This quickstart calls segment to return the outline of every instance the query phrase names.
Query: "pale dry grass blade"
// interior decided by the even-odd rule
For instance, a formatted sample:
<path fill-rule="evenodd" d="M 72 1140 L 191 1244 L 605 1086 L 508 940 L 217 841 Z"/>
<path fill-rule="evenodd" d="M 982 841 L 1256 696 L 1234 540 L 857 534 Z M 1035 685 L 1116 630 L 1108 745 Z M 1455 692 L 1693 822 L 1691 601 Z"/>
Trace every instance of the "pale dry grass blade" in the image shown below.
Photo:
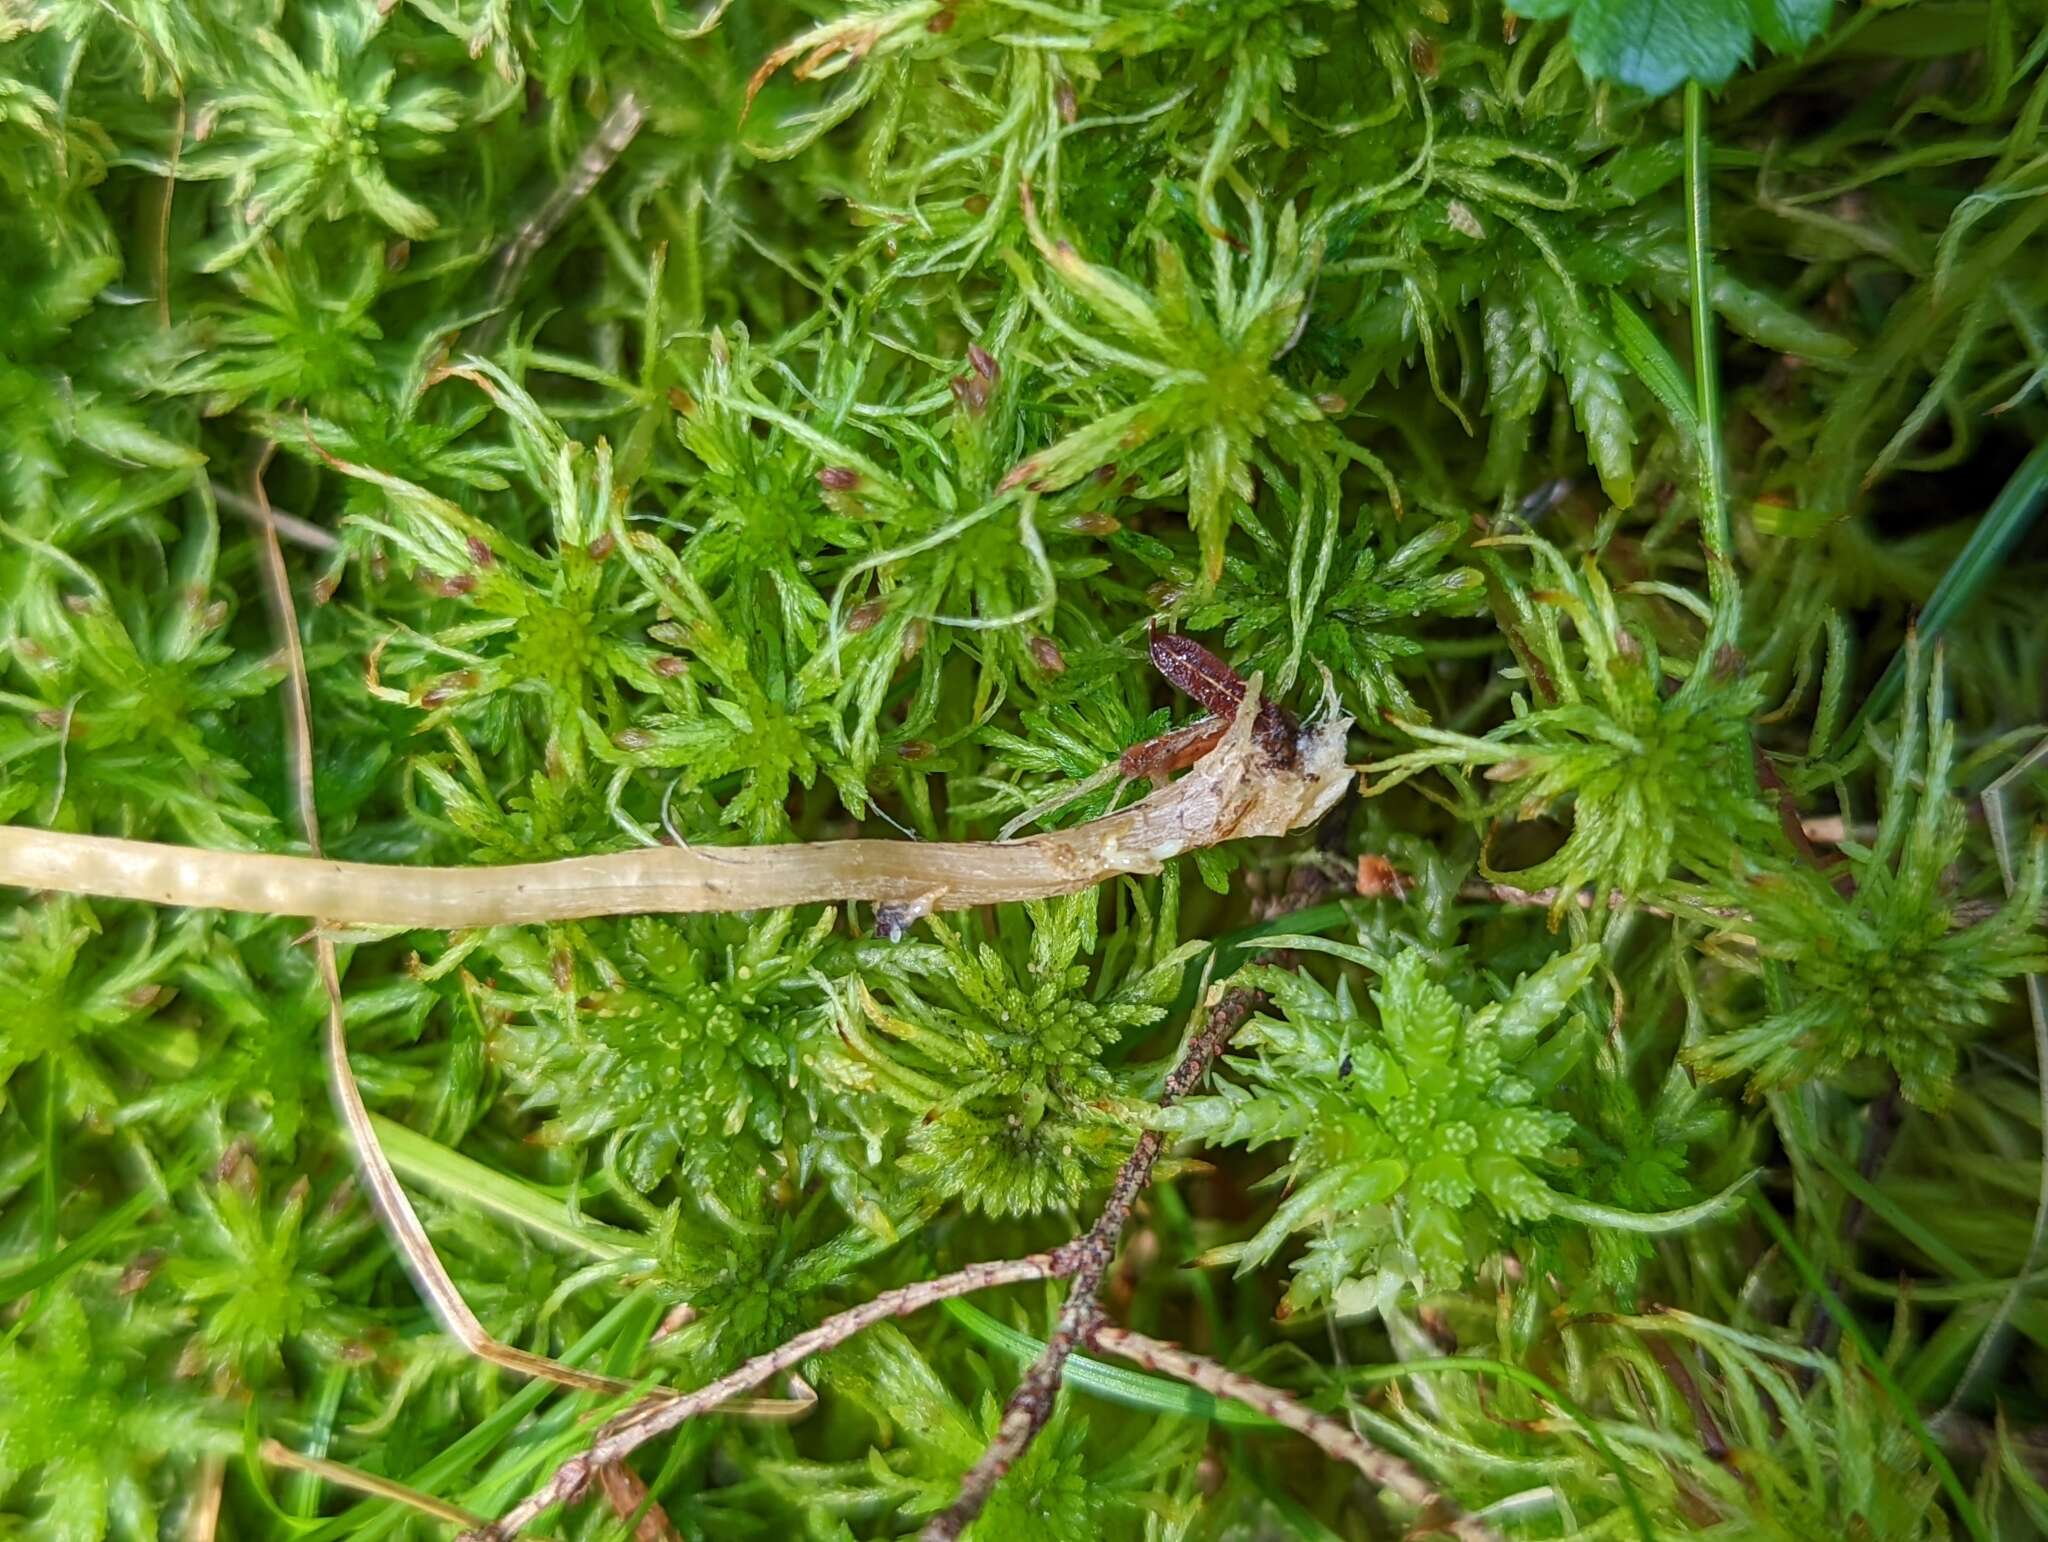
<path fill-rule="evenodd" d="M 480 1518 L 466 1510 L 401 1483 L 322 1458 L 302 1455 L 274 1439 L 263 1440 L 257 1452 L 265 1463 L 291 1471 L 307 1473 L 333 1485 L 369 1497 L 390 1500 L 423 1515 L 466 1530 L 483 1524 Z"/>
<path fill-rule="evenodd" d="M 638 1391 L 634 1384 L 576 1368 L 496 1340 L 477 1318 L 441 1262 L 378 1139 L 349 1062 L 338 963 L 333 939 L 314 911 L 312 942 L 328 1006 L 325 1045 L 331 1095 L 356 1159 L 358 1172 L 384 1228 L 416 1288 L 444 1330 L 471 1354 L 501 1368 L 583 1391 L 618 1397 Z M 295 606 L 276 523 L 270 514 L 262 477 L 275 446 L 268 446 L 251 481 L 253 498 L 261 514 L 255 523 L 267 594 L 285 660 L 286 722 L 297 814 L 312 860 L 319 860 L 322 846 L 316 799 L 308 678 Z M 772 1416 L 808 1410 L 808 1400 L 793 1406 L 778 1401 L 765 1407 Z M 668 1395 L 654 1392 L 644 1400 L 658 1406 Z"/>

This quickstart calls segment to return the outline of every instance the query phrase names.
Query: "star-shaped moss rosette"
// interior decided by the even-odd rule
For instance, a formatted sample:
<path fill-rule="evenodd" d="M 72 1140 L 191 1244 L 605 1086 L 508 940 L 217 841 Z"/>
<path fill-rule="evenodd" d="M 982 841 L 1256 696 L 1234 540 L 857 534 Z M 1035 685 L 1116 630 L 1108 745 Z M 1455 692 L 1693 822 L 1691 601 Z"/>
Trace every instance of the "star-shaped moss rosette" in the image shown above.
<path fill-rule="evenodd" d="M 1916 655 L 1890 758 L 1881 818 L 1870 842 L 1843 841 L 1844 866 L 1826 873 L 1791 863 L 1750 866 L 1727 884 L 1696 893 L 1720 899 L 1702 912 L 1724 942 L 1740 938 L 1785 972 L 1785 1000 L 1750 1023 L 1722 1028 L 1686 1053 L 1687 1063 L 1710 1080 L 1746 1075 L 1752 1096 L 1814 1080 L 1844 1081 L 1874 1092 L 1870 1070 L 1890 1071 L 1908 1101 L 1935 1110 L 1947 1105 L 1963 1049 L 2012 997 L 2014 980 L 2048 968 L 2048 943 L 2039 921 L 2048 902 L 2048 833 L 2037 828 L 2017 865 L 2010 891 L 1990 913 L 1970 917 L 1952 879 L 1968 838 L 1969 812 L 1956 791 L 1956 728 L 1946 717 L 1942 663 Z M 1755 967 L 1732 947 L 1723 953 L 1737 967 Z"/>
<path fill-rule="evenodd" d="M 1513 1248 L 1519 1229 L 1551 1217 L 1636 1230 L 1675 1230 L 1707 1218 L 1733 1198 L 1733 1190 L 1686 1210 L 1640 1216 L 1579 1199 L 1552 1184 L 1553 1175 L 1578 1162 L 1573 1119 L 1549 1105 L 1582 1046 L 1583 1025 L 1568 1025 L 1573 1002 L 1600 960 L 1596 945 L 1559 955 L 1487 1005 L 1472 1009 L 1432 976 L 1428 956 L 1412 947 L 1389 958 L 1320 938 L 1275 936 L 1270 945 L 1317 950 L 1369 968 L 1379 977 L 1366 1011 L 1356 1001 L 1348 977 L 1329 989 L 1306 973 L 1260 964 L 1240 972 L 1239 983 L 1265 991 L 1277 1009 L 1240 1031 L 1230 1063 L 1238 1078 L 1152 1115 L 1157 1128 L 1214 1145 L 1290 1144 L 1274 1179 L 1284 1196 L 1253 1237 L 1208 1252 L 1205 1262 L 1259 1269 L 1296 1235 L 1307 1239 L 1280 1309 L 1283 1315 L 1326 1309 L 1343 1316 L 1383 1310 L 1428 1292 L 1459 1289 L 1482 1266 Z"/>
<path fill-rule="evenodd" d="M 1427 767 L 1479 772 L 1499 790 L 1482 803 L 1458 783 L 1473 812 L 1503 823 L 1569 815 L 1570 831 L 1555 853 L 1528 868 L 1486 871 L 1490 878 L 1553 892 L 1553 921 L 1589 887 L 1599 896 L 1641 897 L 1676 873 L 1719 873 L 1735 848 L 1775 850 L 1778 822 L 1758 793 L 1750 767 L 1753 720 L 1763 704 L 1763 684 L 1731 646 L 1741 620 L 1733 611 L 1708 612 L 1695 657 L 1667 660 L 1646 627 L 1625 620 L 1613 589 L 1591 559 L 1574 566 L 1547 540 L 1500 536 L 1489 548 L 1527 548 L 1536 571 L 1525 575 L 1490 553 L 1529 689 L 1515 696 L 1510 719 L 1482 737 L 1415 722 L 1401 726 L 1420 746 L 1373 764 L 1376 793 L 1388 792 Z"/>
<path fill-rule="evenodd" d="M 875 958 L 844 988 L 836 1042 L 819 1055 L 820 1072 L 858 1099 L 855 1116 L 877 1143 L 900 1144 L 904 1171 L 940 1201 L 956 1200 L 997 1217 L 1029 1216 L 1076 1202 L 1107 1179 L 1135 1140 L 1119 1079 L 1106 1061 L 1107 1050 L 1162 1019 L 1199 944 L 1171 947 L 1171 929 L 1113 985 L 1089 988 L 1091 969 L 1080 959 L 1095 926 L 1093 894 L 1029 905 L 1029 935 L 1009 930 L 999 943 L 977 942 L 949 922 L 931 921 L 936 946 L 903 946 Z"/>
<path fill-rule="evenodd" d="M 830 910 L 806 922 L 785 910 L 759 916 L 750 928 L 719 917 L 635 917 L 549 938 L 532 931 L 505 938 L 494 951 L 501 974 L 494 985 L 479 987 L 479 1001 L 498 1025 L 493 1052 L 529 1108 L 545 1116 L 543 1139 L 565 1145 L 601 1138 L 626 1183 L 643 1193 L 677 1172 L 695 1184 L 728 1171 L 750 1172 L 770 1160 L 785 1138 L 785 1119 L 804 1102 L 794 1083 L 800 1024 L 819 1018 L 822 995 L 811 969 L 835 922 Z"/>

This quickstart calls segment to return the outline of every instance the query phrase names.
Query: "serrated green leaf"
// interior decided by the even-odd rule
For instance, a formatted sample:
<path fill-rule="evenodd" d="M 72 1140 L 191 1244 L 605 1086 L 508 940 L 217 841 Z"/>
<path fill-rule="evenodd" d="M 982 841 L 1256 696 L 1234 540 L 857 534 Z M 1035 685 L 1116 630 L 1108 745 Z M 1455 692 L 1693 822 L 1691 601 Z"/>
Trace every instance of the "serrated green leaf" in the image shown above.
<path fill-rule="evenodd" d="M 1635 494 L 1634 423 L 1622 386 L 1629 368 L 1607 335 L 1605 324 L 1588 312 L 1583 298 L 1545 268 L 1531 271 L 1531 285 L 1554 347 L 1557 367 L 1566 384 L 1575 417 L 1585 437 L 1588 453 L 1607 495 L 1616 506 L 1627 507 Z"/>
<path fill-rule="evenodd" d="M 1571 39 L 1587 72 L 1659 96 L 1689 81 L 1719 87 L 1751 59 L 1756 37 L 1777 52 L 1793 52 L 1813 41 L 1825 27 L 1832 7 L 1827 0 L 1574 0 L 1552 0 L 1539 14 L 1552 17 L 1571 13 Z"/>

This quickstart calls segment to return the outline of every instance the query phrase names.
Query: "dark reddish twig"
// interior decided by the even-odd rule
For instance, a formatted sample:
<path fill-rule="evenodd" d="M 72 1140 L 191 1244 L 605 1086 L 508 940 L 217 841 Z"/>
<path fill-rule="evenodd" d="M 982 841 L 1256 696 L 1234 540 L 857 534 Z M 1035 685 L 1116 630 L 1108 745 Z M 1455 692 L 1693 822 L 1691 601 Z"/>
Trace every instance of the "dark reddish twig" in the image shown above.
<path fill-rule="evenodd" d="M 1651 1334 L 1644 1338 L 1648 1351 L 1685 1401 L 1692 1416 L 1704 1450 L 1715 1462 L 1727 1464 L 1732 1451 L 1726 1438 L 1698 1386 L 1697 1381 L 1676 1349 L 1659 1335 Z"/>
<path fill-rule="evenodd" d="M 1347 1422 L 1314 1411 L 1287 1394 L 1171 1344 L 1113 1326 L 1100 1325 L 1089 1336 L 1090 1345 L 1132 1361 L 1146 1369 L 1176 1377 L 1214 1395 L 1238 1401 L 1308 1439 L 1332 1459 L 1347 1463 L 1376 1485 L 1397 1496 L 1426 1517 L 1439 1517 L 1440 1528 L 1467 1542 L 1500 1542 L 1499 1534 L 1480 1518 L 1459 1514 L 1407 1461 L 1378 1447 Z"/>
<path fill-rule="evenodd" d="M 632 90 L 622 91 L 562 182 L 518 228 L 497 254 L 490 298 L 493 307 L 503 307 L 515 297 L 528 265 L 601 181 L 634 140 L 648 117 L 645 105 Z"/>
<path fill-rule="evenodd" d="M 879 1323 L 911 1314 L 937 1302 L 1001 1285 L 1059 1277 L 1062 1267 L 1057 1254 L 1033 1254 L 1019 1259 L 975 1264 L 946 1276 L 889 1291 L 823 1321 L 706 1386 L 658 1404 L 643 1404 L 607 1422 L 587 1451 L 561 1465 L 547 1482 L 496 1522 L 468 1534 L 476 1542 L 500 1542 L 519 1533 L 545 1510 L 579 1497 L 602 1470 L 629 1457 L 640 1446 L 698 1416 L 712 1412 L 734 1398 Z"/>
<path fill-rule="evenodd" d="M 1058 1255 L 1072 1284 L 1049 1343 L 1010 1397 L 996 1435 L 984 1455 L 965 1476 L 954 1504 L 929 1521 L 922 1534 L 922 1542 L 954 1542 L 981 1512 L 994 1489 L 1050 1418 L 1067 1359 L 1088 1337 L 1103 1326 L 1099 1294 L 1139 1194 L 1148 1185 L 1165 1137 L 1158 1130 L 1147 1130 L 1119 1170 L 1104 1208 L 1089 1231 L 1060 1249 Z M 1165 1083 L 1158 1102 L 1164 1107 L 1193 1089 L 1237 1030 L 1265 1001 L 1263 993 L 1244 989 L 1224 992 Z"/>

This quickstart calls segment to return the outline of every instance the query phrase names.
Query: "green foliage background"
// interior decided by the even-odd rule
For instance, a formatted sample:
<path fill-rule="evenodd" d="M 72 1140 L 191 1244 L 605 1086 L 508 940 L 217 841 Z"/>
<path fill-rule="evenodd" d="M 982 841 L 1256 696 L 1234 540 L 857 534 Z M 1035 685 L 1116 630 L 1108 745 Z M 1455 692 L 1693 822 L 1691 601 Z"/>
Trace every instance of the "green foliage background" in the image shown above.
<path fill-rule="evenodd" d="M 1133 1228 L 1110 1310 L 1349 1418 L 1511 1537 L 1926 1538 L 2048 1535 L 2048 1201 L 2041 1200 L 2043 869 L 2039 770 L 1980 798 L 2040 737 L 2048 366 L 2048 10 L 2037 0 L 1827 6 L 1699 0 L 1359 0 L 762 0 L 690 15 L 668 0 L 0 0 L 0 820 L 225 850 L 300 850 L 255 529 L 257 484 L 283 517 L 315 704 L 318 805 L 331 855 L 387 863 L 500 863 L 679 841 L 984 837 L 1190 713 L 1146 666 L 1147 627 L 1190 630 L 1297 709 L 1350 712 L 1366 788 L 1312 835 L 1209 853 L 1071 901 L 966 914 L 885 943 L 862 908 L 346 938 L 341 959 L 357 1073 L 436 1246 L 493 1333 L 613 1374 L 694 1385 L 875 1290 L 1071 1237 L 1142 1127 L 1165 1125 L 1182 1155 Z M 7 892 L 0 924 L 0 1536 L 59 1538 L 430 1536 L 445 1526 L 258 1461 L 262 1436 L 495 1514 L 574 1450 L 593 1402 L 484 1369 L 440 1335 L 376 1228 L 322 1090 L 322 994 L 300 923 Z M 809 1367 L 822 1401 L 806 1421 L 701 1420 L 638 1460 L 678 1536 L 893 1538 L 950 1501 L 1054 1303 L 1017 1289 L 868 1334 Z M 1378 1538 L 1416 1523 L 1345 1470 L 1165 1383 L 1081 1361 L 1054 1422 L 972 1533 L 986 1538 Z M 1203 1096 L 1164 1113 L 1152 1101 L 1203 987 L 1239 970 L 1273 997 Z M 628 1536 L 602 1500 L 547 1522 L 552 1536 Z M 1048 817 L 1072 823 L 1140 790 L 1099 784 Z M 1283 930 L 1295 970 L 1247 960 Z"/>

